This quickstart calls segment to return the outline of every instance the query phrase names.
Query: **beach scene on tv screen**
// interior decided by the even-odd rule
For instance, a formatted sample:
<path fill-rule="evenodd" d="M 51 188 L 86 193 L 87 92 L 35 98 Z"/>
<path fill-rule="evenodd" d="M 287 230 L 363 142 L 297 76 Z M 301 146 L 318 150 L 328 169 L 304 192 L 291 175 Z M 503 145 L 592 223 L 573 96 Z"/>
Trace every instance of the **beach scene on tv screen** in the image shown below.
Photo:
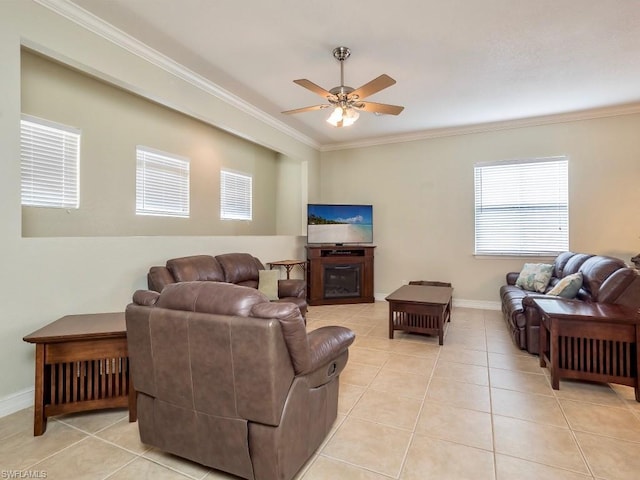
<path fill-rule="evenodd" d="M 368 205 L 308 205 L 308 242 L 313 243 L 371 243 L 373 240 L 372 207 Z"/>

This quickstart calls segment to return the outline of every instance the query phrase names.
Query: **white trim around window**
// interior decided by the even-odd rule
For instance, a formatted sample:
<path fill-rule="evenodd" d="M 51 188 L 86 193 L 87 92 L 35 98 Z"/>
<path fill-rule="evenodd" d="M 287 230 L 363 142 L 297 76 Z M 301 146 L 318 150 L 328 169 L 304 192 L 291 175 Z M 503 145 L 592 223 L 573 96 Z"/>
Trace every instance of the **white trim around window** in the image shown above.
<path fill-rule="evenodd" d="M 188 218 L 190 214 L 190 163 L 189 159 L 143 146 L 138 145 L 136 149 L 136 215 L 145 215 L 179 217 Z"/>
<path fill-rule="evenodd" d="M 475 190 L 475 255 L 553 256 L 568 249 L 569 238 L 568 197 L 568 156 L 562 156 L 474 164 Z"/>
<path fill-rule="evenodd" d="M 24 114 L 21 117 L 20 130 L 21 158 L 21 202 L 23 206 L 29 206 L 74 209 L 79 208 L 79 181 L 80 143 L 81 133 L 80 129 Z"/>
<path fill-rule="evenodd" d="M 247 174 L 235 171 L 222 169 L 220 172 L 220 218 L 228 220 L 252 220 L 252 176 Z"/>

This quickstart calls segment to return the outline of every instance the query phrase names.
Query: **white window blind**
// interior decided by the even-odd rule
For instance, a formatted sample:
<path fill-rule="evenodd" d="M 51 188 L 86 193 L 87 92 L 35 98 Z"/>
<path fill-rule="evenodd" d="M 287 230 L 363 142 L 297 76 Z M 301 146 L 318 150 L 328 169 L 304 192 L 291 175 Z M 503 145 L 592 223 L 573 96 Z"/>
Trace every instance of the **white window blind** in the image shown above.
<path fill-rule="evenodd" d="M 23 115 L 21 121 L 21 204 L 27 206 L 32 206 L 62 208 L 79 208 L 79 170 L 80 130 L 33 117 Z"/>
<path fill-rule="evenodd" d="M 248 220 L 252 220 L 252 177 L 245 174 L 225 170 L 221 170 L 221 188 L 220 213 L 221 219 Z"/>
<path fill-rule="evenodd" d="M 566 156 L 480 164 L 474 165 L 475 177 L 475 253 L 481 255 L 554 255 L 562 251 L 568 250 L 568 160 Z"/>
<path fill-rule="evenodd" d="M 138 145 L 136 152 L 137 163 L 136 170 L 136 214 L 141 215 L 173 216 L 178 217 L 189 217 L 190 195 L 190 163 L 188 159 L 183 158 Z"/>

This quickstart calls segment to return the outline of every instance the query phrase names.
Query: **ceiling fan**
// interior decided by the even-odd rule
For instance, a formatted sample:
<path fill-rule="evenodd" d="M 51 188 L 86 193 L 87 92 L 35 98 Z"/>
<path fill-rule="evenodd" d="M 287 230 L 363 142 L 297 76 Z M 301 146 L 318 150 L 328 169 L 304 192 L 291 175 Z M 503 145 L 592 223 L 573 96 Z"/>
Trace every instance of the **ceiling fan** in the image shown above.
<path fill-rule="evenodd" d="M 328 91 L 306 79 L 293 80 L 295 83 L 325 98 L 329 104 L 315 105 L 282 112 L 284 114 L 292 114 L 329 108 L 333 108 L 333 112 L 327 120 L 327 122 L 337 127 L 349 126 L 358 119 L 360 110 L 377 114 L 384 114 L 399 115 L 405 107 L 364 101 L 363 99 L 395 84 L 396 80 L 385 74 L 380 76 L 356 89 L 344 85 L 344 62 L 351 54 L 350 49 L 342 46 L 333 49 L 333 56 L 340 61 L 340 86 L 335 87 Z"/>

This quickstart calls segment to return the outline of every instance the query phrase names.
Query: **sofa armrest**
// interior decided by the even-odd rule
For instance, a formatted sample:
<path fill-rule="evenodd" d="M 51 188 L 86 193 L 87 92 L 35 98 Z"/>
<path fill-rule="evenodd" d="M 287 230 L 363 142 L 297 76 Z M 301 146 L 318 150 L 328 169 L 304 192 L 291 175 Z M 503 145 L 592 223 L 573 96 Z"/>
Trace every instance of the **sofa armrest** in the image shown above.
<path fill-rule="evenodd" d="M 285 279 L 278 281 L 278 298 L 292 297 L 305 298 L 306 296 L 306 281 L 299 279 Z"/>
<path fill-rule="evenodd" d="M 516 281 L 519 275 L 519 272 L 510 272 L 506 274 L 506 283 L 509 285 L 515 285 L 516 283 Z"/>

